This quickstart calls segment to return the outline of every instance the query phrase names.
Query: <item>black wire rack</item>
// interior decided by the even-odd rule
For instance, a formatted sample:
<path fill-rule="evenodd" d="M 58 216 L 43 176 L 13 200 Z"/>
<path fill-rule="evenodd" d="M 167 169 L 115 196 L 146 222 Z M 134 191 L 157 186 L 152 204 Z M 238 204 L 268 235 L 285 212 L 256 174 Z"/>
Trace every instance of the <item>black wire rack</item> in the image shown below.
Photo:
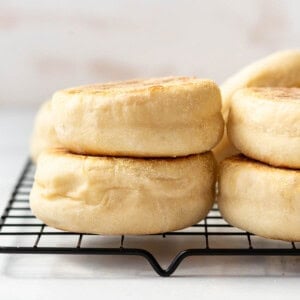
<path fill-rule="evenodd" d="M 135 238 L 144 240 L 156 236 L 164 240 L 164 248 L 168 249 L 168 241 L 173 237 L 180 239 L 183 249 L 179 250 L 174 257 L 168 264 L 166 268 L 163 268 L 153 253 L 145 246 L 150 244 L 148 242 L 140 247 L 127 247 L 125 241 L 131 237 L 125 236 L 114 237 L 118 240 L 117 245 L 109 246 L 105 243 L 101 243 L 103 236 L 60 231 L 47 226 L 34 217 L 31 212 L 29 205 L 29 194 L 32 186 L 35 168 L 34 164 L 29 159 L 16 185 L 8 202 L 0 221 L 0 253 L 31 254 L 110 255 L 140 256 L 145 258 L 156 272 L 161 276 L 170 276 L 177 268 L 184 259 L 191 256 L 211 256 L 215 255 L 222 256 L 251 256 L 255 255 L 272 256 L 300 256 L 300 243 L 274 241 L 261 238 L 231 226 L 223 220 L 216 205 L 213 208 L 205 220 L 187 229 L 155 235 L 139 236 Z M 85 247 L 83 241 L 90 236 L 94 236 L 101 244 L 96 247 L 90 247 L 88 243 Z M 187 238 L 194 240 L 194 248 L 185 248 Z M 51 237 L 55 237 L 55 243 L 49 246 L 42 241 Z M 61 241 L 65 241 L 66 237 L 72 237 L 72 243 L 63 247 Z M 170 243 L 169 248 L 173 246 Z"/>

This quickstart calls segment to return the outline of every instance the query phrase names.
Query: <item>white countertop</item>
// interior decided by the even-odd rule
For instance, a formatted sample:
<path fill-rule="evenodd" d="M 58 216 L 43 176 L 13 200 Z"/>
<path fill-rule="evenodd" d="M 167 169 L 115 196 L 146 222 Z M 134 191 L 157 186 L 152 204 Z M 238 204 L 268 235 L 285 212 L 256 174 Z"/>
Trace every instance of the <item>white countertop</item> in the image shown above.
<path fill-rule="evenodd" d="M 168 298 L 179 299 L 196 297 L 216 299 L 259 299 L 263 297 L 267 299 L 278 299 L 299 297 L 300 289 L 300 257 L 198 257 L 190 258 L 183 262 L 172 278 L 160 278 L 152 270 L 146 261 L 141 258 L 127 257 L 116 257 L 41 255 L 12 255 L 0 254 L 0 299 L 7 299 L 79 299 L 86 298 L 121 299 L 149 299 L 154 298 L 159 299 Z M 32 124 L 34 113 L 33 109 L 7 108 L 0 107 L 0 209 L 2 210 L 28 155 L 27 143 Z"/>

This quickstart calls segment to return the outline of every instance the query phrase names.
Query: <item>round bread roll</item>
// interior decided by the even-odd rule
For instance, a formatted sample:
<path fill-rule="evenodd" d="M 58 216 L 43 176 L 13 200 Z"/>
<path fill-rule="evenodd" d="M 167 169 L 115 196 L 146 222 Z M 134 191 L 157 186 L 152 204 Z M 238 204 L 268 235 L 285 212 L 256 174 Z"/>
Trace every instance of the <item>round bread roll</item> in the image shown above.
<path fill-rule="evenodd" d="M 48 102 L 43 103 L 38 112 L 35 119 L 33 132 L 31 137 L 30 144 L 30 155 L 33 161 L 36 162 L 41 152 L 47 149 L 59 147 L 61 146 L 57 138 L 55 130 L 53 124 L 51 109 L 51 101 L 46 101 Z"/>
<path fill-rule="evenodd" d="M 218 203 L 221 214 L 227 222 L 234 226 L 263 237 L 288 241 L 300 241 L 300 171 L 273 167 L 251 160 L 240 155 L 225 159 L 221 164 L 219 179 L 219 192 Z"/>
<path fill-rule="evenodd" d="M 221 101 L 219 89 L 215 83 L 209 80 L 181 77 L 170 77 L 157 79 L 139 80 L 93 85 L 74 88 L 56 92 L 53 97 L 52 104 L 57 135 L 63 146 L 75 153 L 81 154 L 119 156 L 148 157 L 174 157 L 206 152 L 216 145 L 223 135 L 224 123 L 221 113 Z"/>
<path fill-rule="evenodd" d="M 148 234 L 161 233 L 181 229 L 193 225 L 205 217 L 212 206 L 214 201 L 214 189 L 216 178 L 216 165 L 212 152 L 180 158 L 151 159 L 86 156 L 68 153 L 65 149 L 44 151 L 39 158 L 33 187 L 30 196 L 30 205 L 33 212 L 37 217 L 48 225 L 65 231 L 113 235 Z"/>
<path fill-rule="evenodd" d="M 245 155 L 251 158 L 276 166 L 287 167 L 296 169 L 300 169 L 300 88 L 246 88 L 238 91 L 234 94 L 228 119 L 227 129 L 227 133 L 231 142 Z"/>
<path fill-rule="evenodd" d="M 251 64 L 243 69 L 239 72 L 231 77 L 221 86 L 222 100 L 222 107 L 223 117 L 226 123 L 227 119 L 232 97 L 233 95 L 238 89 L 246 87 L 300 87 L 300 50 L 288 50 L 277 52 Z M 220 161 L 226 157 L 238 153 L 238 151 L 230 142 L 227 137 L 226 132 L 220 142 L 213 150 L 217 160 Z"/>

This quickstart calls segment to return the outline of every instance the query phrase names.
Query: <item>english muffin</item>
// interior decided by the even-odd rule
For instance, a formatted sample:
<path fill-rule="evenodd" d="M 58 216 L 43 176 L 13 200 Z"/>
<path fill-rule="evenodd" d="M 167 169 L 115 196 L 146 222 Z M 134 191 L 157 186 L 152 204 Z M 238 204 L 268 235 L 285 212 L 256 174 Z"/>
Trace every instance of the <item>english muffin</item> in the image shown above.
<path fill-rule="evenodd" d="M 227 132 L 229 139 L 238 150 L 248 157 L 276 166 L 300 169 L 300 88 L 279 88 L 247 88 L 237 91 L 233 96 L 227 124 Z"/>
<path fill-rule="evenodd" d="M 263 237 L 288 241 L 300 241 L 300 171 L 288 169 L 271 167 L 267 165 L 247 158 L 240 155 L 225 159 L 221 164 L 219 178 L 219 192 L 218 203 L 220 211 L 224 219 L 234 226 Z"/>
<path fill-rule="evenodd" d="M 206 152 L 216 145 L 223 134 L 224 124 L 221 113 L 221 98 L 219 89 L 215 83 L 209 80 L 185 77 L 169 77 L 146 80 L 138 80 L 92 85 L 73 88 L 56 92 L 53 97 L 52 104 L 55 128 L 60 143 L 66 148 L 77 154 L 143 157 L 174 157 Z"/>
<path fill-rule="evenodd" d="M 247 87 L 300 87 L 300 52 L 299 48 L 294 50 L 288 50 L 277 52 L 251 64 L 252 65 L 247 66 L 224 82 L 221 86 L 222 102 L 222 110 L 225 123 L 227 119 L 232 97 L 235 92 L 239 89 Z M 224 158 L 239 152 L 229 141 L 226 132 L 225 133 L 219 144 L 213 149 L 213 151 L 218 161 L 220 161 Z"/>
<path fill-rule="evenodd" d="M 136 158 L 86 156 L 74 154 L 61 149 L 45 151 L 39 156 L 34 184 L 30 196 L 30 205 L 33 212 L 37 217 L 48 225 L 65 231 L 113 235 L 148 234 L 161 233 L 181 229 L 193 225 L 205 217 L 212 206 L 214 201 L 216 174 L 216 163 L 211 152 L 179 158 L 150 159 Z"/>
<path fill-rule="evenodd" d="M 43 103 L 38 112 L 35 119 L 33 131 L 30 142 L 30 154 L 32 161 L 36 162 L 40 153 L 47 149 L 61 147 L 61 145 L 57 138 L 55 130 L 53 125 L 53 121 L 51 107 L 51 101 L 46 101 L 48 102 Z"/>

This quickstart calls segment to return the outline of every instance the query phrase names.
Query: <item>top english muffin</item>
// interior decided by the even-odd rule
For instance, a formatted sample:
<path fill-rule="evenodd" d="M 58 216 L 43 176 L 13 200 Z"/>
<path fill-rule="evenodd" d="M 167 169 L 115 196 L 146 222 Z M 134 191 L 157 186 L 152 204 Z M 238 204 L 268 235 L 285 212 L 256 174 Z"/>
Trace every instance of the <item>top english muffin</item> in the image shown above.
<path fill-rule="evenodd" d="M 135 80 L 102 84 L 97 84 L 77 87 L 56 92 L 52 99 L 52 111 L 53 121 L 57 137 L 62 146 L 75 153 L 81 154 L 141 157 L 174 157 L 206 152 L 213 148 L 219 141 L 223 135 L 224 123 L 221 112 L 221 98 L 218 86 L 211 80 L 188 77 L 168 77 L 145 80 Z"/>

